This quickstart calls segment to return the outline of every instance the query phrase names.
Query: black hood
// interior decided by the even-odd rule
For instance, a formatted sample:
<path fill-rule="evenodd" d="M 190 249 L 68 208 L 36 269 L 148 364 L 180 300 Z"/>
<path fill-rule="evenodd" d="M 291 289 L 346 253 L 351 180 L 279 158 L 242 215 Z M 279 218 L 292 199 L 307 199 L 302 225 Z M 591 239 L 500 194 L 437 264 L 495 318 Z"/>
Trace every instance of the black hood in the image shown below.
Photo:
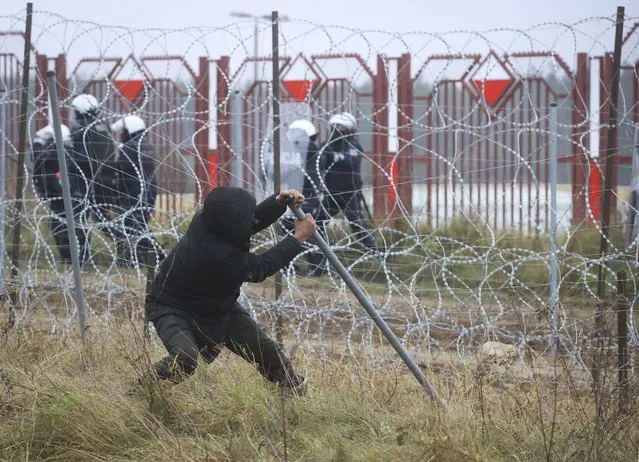
<path fill-rule="evenodd" d="M 226 187 L 218 187 L 210 192 L 205 199 L 202 215 L 203 224 L 207 230 L 235 246 L 244 248 L 249 244 L 253 229 L 253 225 L 256 206 L 256 199 L 252 194 L 242 188 Z"/>

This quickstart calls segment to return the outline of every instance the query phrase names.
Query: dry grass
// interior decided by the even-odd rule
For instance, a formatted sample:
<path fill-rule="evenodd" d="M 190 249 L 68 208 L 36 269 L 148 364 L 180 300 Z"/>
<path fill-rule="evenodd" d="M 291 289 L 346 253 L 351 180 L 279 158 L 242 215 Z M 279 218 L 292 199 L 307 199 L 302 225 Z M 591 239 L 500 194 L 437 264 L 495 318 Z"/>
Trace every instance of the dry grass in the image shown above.
<path fill-rule="evenodd" d="M 164 353 L 156 341 L 146 345 L 132 326 L 126 324 L 92 332 L 84 346 L 74 337 L 52 338 L 39 334 L 28 337 L 15 331 L 3 337 L 0 352 L 0 459 L 5 460 L 47 460 L 51 461 L 108 460 L 174 461 L 179 460 L 363 460 L 413 461 L 518 460 L 637 460 L 639 443 L 639 417 L 632 399 L 626 413 L 617 412 L 615 393 L 609 388 L 600 418 L 595 418 L 592 395 L 587 384 L 580 380 L 563 361 L 556 368 L 539 358 L 529 358 L 528 374 L 521 374 L 523 363 L 510 368 L 470 358 L 462 362 L 450 355 L 425 359 L 431 366 L 427 374 L 450 406 L 445 413 L 434 408 L 396 357 L 382 350 L 374 360 L 337 355 L 321 361 L 310 346 L 298 348 L 294 363 L 309 374 L 311 387 L 307 397 L 285 400 L 250 367 L 226 352 L 212 366 L 201 366 L 190 381 L 174 386 L 149 382 L 132 395 L 128 393 L 135 379 Z"/>

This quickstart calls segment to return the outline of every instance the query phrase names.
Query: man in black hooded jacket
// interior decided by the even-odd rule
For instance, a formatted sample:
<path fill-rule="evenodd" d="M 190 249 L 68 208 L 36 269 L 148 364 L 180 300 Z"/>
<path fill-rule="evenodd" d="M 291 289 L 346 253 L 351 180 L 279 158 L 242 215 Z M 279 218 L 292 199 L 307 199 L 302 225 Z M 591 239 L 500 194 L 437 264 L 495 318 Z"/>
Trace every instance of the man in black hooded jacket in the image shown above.
<path fill-rule="evenodd" d="M 303 196 L 293 189 L 270 197 L 257 206 L 254 196 L 241 188 L 219 187 L 207 194 L 203 209 L 196 213 L 185 235 L 161 265 L 145 304 L 148 320 L 153 323 L 169 354 L 153 366 L 158 378 L 179 381 L 195 371 L 198 353 L 209 363 L 216 359 L 224 345 L 247 361 L 256 363 L 261 374 L 271 381 L 296 392 L 303 392 L 305 379 L 295 373 L 290 362 L 237 301 L 244 282 L 261 282 L 287 265 L 303 250 L 301 243 L 311 237 L 316 228 L 315 222 L 309 214 L 305 221 L 295 221 L 295 236 L 288 236 L 265 253 L 258 255 L 249 252 L 250 236 L 273 224 L 286 210 L 287 200 L 297 208 L 304 202 Z"/>

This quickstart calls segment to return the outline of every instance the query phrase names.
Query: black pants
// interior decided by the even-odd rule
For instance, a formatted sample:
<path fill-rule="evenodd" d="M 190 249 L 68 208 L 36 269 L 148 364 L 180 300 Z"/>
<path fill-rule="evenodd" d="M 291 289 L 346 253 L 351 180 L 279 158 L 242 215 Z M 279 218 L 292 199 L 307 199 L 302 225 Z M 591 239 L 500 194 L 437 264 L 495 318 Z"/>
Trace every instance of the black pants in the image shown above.
<path fill-rule="evenodd" d="M 67 264 L 71 264 L 71 254 L 64 202 L 62 198 L 54 198 L 49 203 L 51 210 L 55 216 L 51 220 L 51 230 L 62 260 Z M 80 258 L 80 262 L 83 263 L 83 258 L 85 246 L 86 236 L 84 228 L 80 225 L 78 217 L 74 216 L 76 236 L 78 243 Z M 77 215 L 82 208 L 82 204 L 73 198 L 72 205 L 74 208 L 74 214 Z"/>
<path fill-rule="evenodd" d="M 130 263 L 135 263 L 134 258 L 140 263 L 144 263 L 148 252 L 156 252 L 156 261 L 159 262 L 166 256 L 162 247 L 150 233 L 149 228 L 149 223 L 154 207 L 155 201 L 155 197 L 148 197 L 146 201 L 141 201 L 136 197 L 125 196 L 127 197 L 121 197 L 118 203 L 118 226 L 122 228 L 121 236 L 119 237 L 118 248 L 119 258 Z"/>
<path fill-rule="evenodd" d="M 319 226 L 324 230 L 325 222 L 330 218 L 341 212 L 345 215 L 356 238 L 359 241 L 367 248 L 372 249 L 376 248 L 374 240 L 369 229 L 368 220 L 364 215 L 361 202 L 363 198 L 359 192 L 349 192 L 328 194 L 324 199 L 316 220 Z"/>
<path fill-rule="evenodd" d="M 232 311 L 228 315 L 206 320 L 201 320 L 169 314 L 164 315 L 153 321 L 157 332 L 169 354 L 153 366 L 159 378 L 177 382 L 192 374 L 196 370 L 198 354 L 208 363 L 212 363 L 217 357 L 224 346 L 247 361 L 256 365 L 260 373 L 270 381 L 291 387 L 297 386 L 304 378 L 295 374 L 291 363 L 279 349 L 275 342 L 265 334 L 247 312 L 238 306 L 236 310 Z"/>

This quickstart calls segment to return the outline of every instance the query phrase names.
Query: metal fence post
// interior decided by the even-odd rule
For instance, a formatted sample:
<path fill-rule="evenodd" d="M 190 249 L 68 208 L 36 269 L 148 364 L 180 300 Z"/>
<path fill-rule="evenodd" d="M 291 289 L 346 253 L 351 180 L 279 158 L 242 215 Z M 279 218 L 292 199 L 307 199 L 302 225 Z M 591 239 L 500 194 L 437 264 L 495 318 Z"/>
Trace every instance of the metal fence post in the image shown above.
<path fill-rule="evenodd" d="M 612 192 L 615 162 L 617 147 L 617 109 L 620 81 L 621 54 L 623 37 L 624 7 L 617 7 L 616 29 L 613 64 L 613 73 L 608 123 L 607 144 L 605 152 L 605 172 L 602 213 L 600 251 L 600 261 L 598 267 L 598 290 L 597 294 L 600 301 L 603 301 L 605 294 L 605 273 L 603 259 L 608 250 L 608 241 L 612 199 Z"/>
<path fill-rule="evenodd" d="M 17 168 L 15 208 L 16 208 L 16 221 L 13 228 L 11 257 L 12 267 L 11 275 L 13 280 L 17 280 L 20 256 L 21 226 L 23 207 L 24 170 L 25 158 L 29 92 L 29 78 L 31 47 L 32 17 L 33 7 L 32 2 L 27 4 L 25 37 L 22 80 L 21 105 L 19 123 L 18 160 Z M 15 310 L 18 305 L 18 290 L 13 290 L 10 292 L 11 304 L 9 318 L 9 327 L 13 327 L 15 323 Z"/>
<path fill-rule="evenodd" d="M 85 341 L 86 331 L 86 314 L 81 275 L 81 271 L 77 238 L 75 230 L 75 223 L 73 209 L 73 205 L 71 201 L 70 184 L 68 173 L 64 143 L 62 136 L 60 114 L 56 86 L 56 74 L 53 70 L 47 72 L 49 96 L 51 109 L 52 123 L 54 130 L 58 161 L 61 174 L 64 204 L 72 263 L 74 282 L 75 288 L 74 293 L 78 310 L 81 335 L 82 340 Z"/>
<path fill-rule="evenodd" d="M 4 300 L 6 296 L 6 291 L 4 273 L 6 245 L 5 238 L 5 226 L 6 222 L 5 215 L 6 161 L 6 143 L 7 139 L 6 102 L 5 100 L 7 95 L 6 89 L 0 87 L 0 129 L 2 133 L 2 137 L 0 147 L 0 300 Z"/>
<path fill-rule="evenodd" d="M 628 299 L 626 295 L 626 273 L 620 270 L 617 274 L 617 318 L 618 324 L 617 328 L 618 348 L 618 370 L 619 392 L 619 408 L 620 412 L 624 412 L 627 408 L 629 393 L 629 380 L 630 362 L 628 346 L 628 315 L 629 307 Z"/>
<path fill-rule="evenodd" d="M 280 161 L 280 151 L 281 147 L 280 138 L 280 74 L 279 70 L 280 66 L 279 59 L 279 25 L 278 12 L 273 10 L 272 15 L 272 87 L 273 132 L 274 179 L 274 194 L 280 193 L 281 182 Z M 283 320 L 279 304 L 279 300 L 282 292 L 282 276 L 279 270 L 275 275 L 275 290 L 276 308 L 277 312 L 276 317 L 276 340 L 281 348 L 283 345 Z"/>
<path fill-rule="evenodd" d="M 146 280 L 146 293 L 147 295 L 151 292 L 152 286 L 155 276 L 155 269 L 157 262 L 155 249 L 148 249 L 146 255 L 146 263 L 147 267 Z M 144 311 L 144 322 L 143 335 L 146 340 L 150 339 L 150 330 L 149 321 L 147 315 L 146 308 Z"/>
<path fill-rule="evenodd" d="M 235 154 L 232 159 L 232 185 L 238 187 L 242 187 L 244 183 L 243 178 L 243 154 L 242 125 L 243 118 L 242 109 L 242 93 L 238 90 L 234 90 L 231 105 L 231 109 L 232 113 L 231 118 L 231 142 L 233 153 Z"/>
<path fill-rule="evenodd" d="M 600 249 L 598 267 L 598 281 L 597 290 L 598 304 L 595 316 L 595 329 L 600 350 L 602 341 L 605 305 L 606 273 L 604 266 L 604 260 L 608 250 L 608 244 L 612 197 L 612 190 L 615 162 L 615 158 L 617 154 L 617 105 L 619 92 L 621 53 L 623 37 L 624 7 L 618 7 L 617 10 L 612 83 L 608 123 L 607 144 L 604 154 L 605 160 L 603 202 L 602 208 Z M 601 410 L 601 381 L 599 364 L 594 363 L 592 371 L 598 417 Z"/>
<path fill-rule="evenodd" d="M 195 186 L 195 199 L 197 203 L 201 202 L 209 191 L 215 180 L 208 176 L 209 171 L 208 167 L 209 163 L 209 131 L 211 128 L 209 125 L 209 60 L 207 56 L 199 58 L 199 67 L 196 82 L 197 89 L 195 105 L 196 105 L 196 132 L 195 136 L 196 152 L 197 152 L 195 170 L 197 183 Z"/>
<path fill-rule="evenodd" d="M 549 138 L 550 158 L 549 173 L 551 186 L 550 211 L 550 306 L 552 322 L 553 350 L 557 354 L 558 342 L 559 318 L 559 269 L 557 251 L 557 169 L 558 165 L 557 152 L 557 104 L 553 101 L 550 105 L 550 129 Z"/>

